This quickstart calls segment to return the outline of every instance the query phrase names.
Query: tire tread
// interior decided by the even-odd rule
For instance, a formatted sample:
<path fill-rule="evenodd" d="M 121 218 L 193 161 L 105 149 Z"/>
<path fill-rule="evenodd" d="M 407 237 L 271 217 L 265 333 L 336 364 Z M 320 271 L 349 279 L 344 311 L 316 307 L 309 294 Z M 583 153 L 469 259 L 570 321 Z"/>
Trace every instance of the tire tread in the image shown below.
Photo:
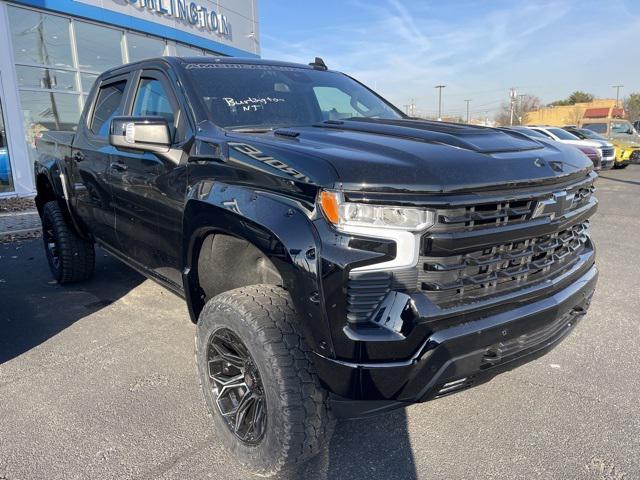
<path fill-rule="evenodd" d="M 273 371 L 281 393 L 282 413 L 286 430 L 283 451 L 269 471 L 255 472 L 267 476 L 273 475 L 284 469 L 304 462 L 321 451 L 332 434 L 335 426 L 335 421 L 329 408 L 326 390 L 320 384 L 311 357 L 312 353 L 301 334 L 298 324 L 299 318 L 288 294 L 284 289 L 274 285 L 254 285 L 225 292 L 210 300 L 205 306 L 200 318 L 214 318 L 220 310 L 228 310 L 235 313 L 242 312 L 241 318 L 252 323 L 258 341 L 264 345 L 270 355 L 270 363 L 269 368 Z"/>
<path fill-rule="evenodd" d="M 95 267 L 95 251 L 93 243 L 80 238 L 69 226 L 65 217 L 57 201 L 52 201 L 45 204 L 43 210 L 43 227 L 45 217 L 50 223 L 55 232 L 58 245 L 58 253 L 60 260 L 60 272 L 53 272 L 60 284 L 64 284 L 83 281 L 88 279 L 93 275 Z"/>

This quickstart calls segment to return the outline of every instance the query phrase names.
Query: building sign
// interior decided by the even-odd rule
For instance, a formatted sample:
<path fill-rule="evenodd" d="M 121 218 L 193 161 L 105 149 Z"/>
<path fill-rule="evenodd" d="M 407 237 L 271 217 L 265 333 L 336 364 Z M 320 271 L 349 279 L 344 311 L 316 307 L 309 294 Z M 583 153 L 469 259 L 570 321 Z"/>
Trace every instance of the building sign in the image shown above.
<path fill-rule="evenodd" d="M 145 10 L 152 14 L 157 14 L 173 18 L 179 21 L 188 23 L 195 26 L 217 35 L 231 38 L 231 26 L 226 15 L 214 11 L 210 11 L 205 6 L 189 0 L 125 0 L 125 3 L 144 11 Z M 118 3 L 122 3 L 118 0 L 113 0 Z"/>

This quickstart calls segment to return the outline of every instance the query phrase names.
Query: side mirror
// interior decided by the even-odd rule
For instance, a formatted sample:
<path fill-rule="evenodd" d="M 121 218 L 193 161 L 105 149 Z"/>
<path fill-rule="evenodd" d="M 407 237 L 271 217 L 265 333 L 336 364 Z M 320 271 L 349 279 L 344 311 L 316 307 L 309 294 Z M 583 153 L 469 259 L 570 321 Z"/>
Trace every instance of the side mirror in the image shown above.
<path fill-rule="evenodd" d="M 110 126 L 109 143 L 113 146 L 119 149 L 123 149 L 163 153 L 168 152 L 171 144 L 171 138 L 169 126 L 167 120 L 162 117 L 114 117 L 111 121 Z"/>

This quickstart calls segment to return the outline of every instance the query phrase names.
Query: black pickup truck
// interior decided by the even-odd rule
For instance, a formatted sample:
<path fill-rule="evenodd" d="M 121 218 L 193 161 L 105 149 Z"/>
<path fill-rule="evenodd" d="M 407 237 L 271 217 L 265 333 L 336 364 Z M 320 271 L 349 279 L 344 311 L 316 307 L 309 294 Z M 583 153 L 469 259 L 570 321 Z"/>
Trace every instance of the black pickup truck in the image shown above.
<path fill-rule="evenodd" d="M 186 300 L 192 321 L 197 323 L 196 360 L 203 391 L 218 435 L 244 465 L 257 474 L 271 475 L 317 453 L 330 437 L 336 418 L 366 416 L 461 391 L 546 353 L 568 335 L 588 308 L 597 280 L 588 220 L 597 209 L 591 161 L 578 150 L 510 131 L 410 118 L 353 78 L 328 69 L 320 58 L 308 65 L 225 58 L 165 58 L 124 65 L 100 75 L 91 91 L 75 133 L 48 132 L 38 142 L 39 158 L 35 166 L 38 208 L 42 217 L 44 244 L 51 271 L 60 284 L 84 280 L 93 274 L 95 244 Z"/>

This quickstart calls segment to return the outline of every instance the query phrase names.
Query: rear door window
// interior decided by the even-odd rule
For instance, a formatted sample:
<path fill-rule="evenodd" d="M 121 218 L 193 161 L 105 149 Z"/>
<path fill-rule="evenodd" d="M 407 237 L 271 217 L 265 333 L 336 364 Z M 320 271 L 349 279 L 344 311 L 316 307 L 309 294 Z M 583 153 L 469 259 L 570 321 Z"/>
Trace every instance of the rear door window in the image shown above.
<path fill-rule="evenodd" d="M 123 114 L 123 103 L 124 93 L 126 86 L 126 80 L 123 80 L 101 86 L 98 93 L 94 110 L 90 125 L 91 132 L 98 136 L 105 137 L 108 135 L 110 122 L 112 118 Z"/>

